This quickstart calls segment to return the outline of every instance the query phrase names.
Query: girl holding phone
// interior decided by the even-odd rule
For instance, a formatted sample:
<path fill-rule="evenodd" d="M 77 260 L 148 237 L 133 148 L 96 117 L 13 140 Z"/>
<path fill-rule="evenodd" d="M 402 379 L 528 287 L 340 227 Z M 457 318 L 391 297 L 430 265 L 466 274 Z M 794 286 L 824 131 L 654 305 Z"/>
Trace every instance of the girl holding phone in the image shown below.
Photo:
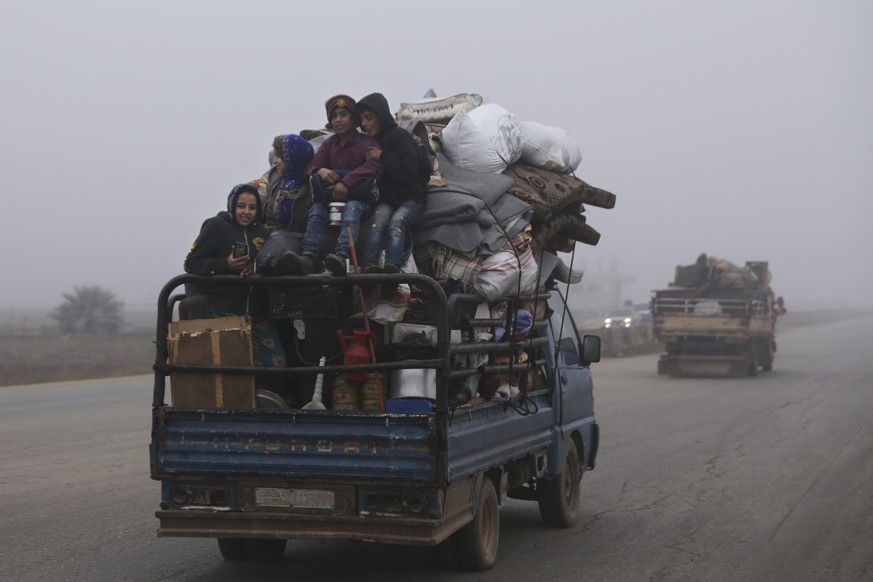
<path fill-rule="evenodd" d="M 256 188 L 249 184 L 239 184 L 233 188 L 227 198 L 227 209 L 204 221 L 200 231 L 184 262 L 184 270 L 189 273 L 201 275 L 237 274 L 241 277 L 247 277 L 253 274 L 256 268 L 254 259 L 270 234 L 260 221 L 263 214 L 261 199 Z M 204 285 L 199 288 L 186 288 L 186 294 L 197 293 L 204 295 L 206 300 L 205 316 L 209 318 L 230 315 L 251 315 L 252 323 L 255 365 L 286 367 L 286 357 L 284 347 L 275 325 L 268 318 L 266 287 L 239 285 Z M 258 378 L 258 388 L 273 389 L 268 376 Z"/>

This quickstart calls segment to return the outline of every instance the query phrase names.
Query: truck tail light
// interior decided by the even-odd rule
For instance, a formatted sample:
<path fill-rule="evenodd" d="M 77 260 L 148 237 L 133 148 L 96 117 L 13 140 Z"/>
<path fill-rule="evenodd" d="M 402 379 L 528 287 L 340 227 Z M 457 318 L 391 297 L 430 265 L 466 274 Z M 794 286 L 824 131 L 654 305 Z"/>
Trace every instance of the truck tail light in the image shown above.
<path fill-rule="evenodd" d="M 402 492 L 404 493 L 372 493 L 367 496 L 366 511 L 370 513 L 387 514 L 420 514 L 427 510 L 427 501 L 422 494 Z"/>

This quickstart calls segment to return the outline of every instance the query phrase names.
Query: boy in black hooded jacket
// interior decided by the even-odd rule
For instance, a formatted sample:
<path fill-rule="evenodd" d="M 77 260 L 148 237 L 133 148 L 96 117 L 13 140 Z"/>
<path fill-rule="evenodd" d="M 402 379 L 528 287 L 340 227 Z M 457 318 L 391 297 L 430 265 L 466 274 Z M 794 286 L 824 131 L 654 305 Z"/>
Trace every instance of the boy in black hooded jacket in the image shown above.
<path fill-rule="evenodd" d="M 373 215 L 365 243 L 363 262 L 364 273 L 380 272 L 378 264 L 383 239 L 387 239 L 385 247 L 386 253 L 384 266 L 381 271 L 385 273 L 399 273 L 405 254 L 405 244 L 409 237 L 410 228 L 419 220 L 424 209 L 431 166 L 423 147 L 419 145 L 411 134 L 397 126 L 385 97 L 379 93 L 373 93 L 360 99 L 357 104 L 363 131 L 378 141 L 380 147 L 368 149 L 368 159 L 376 158 L 382 162 L 383 171 L 378 183 L 381 197 Z M 395 286 L 383 286 L 383 298 L 391 298 L 396 290 Z"/>

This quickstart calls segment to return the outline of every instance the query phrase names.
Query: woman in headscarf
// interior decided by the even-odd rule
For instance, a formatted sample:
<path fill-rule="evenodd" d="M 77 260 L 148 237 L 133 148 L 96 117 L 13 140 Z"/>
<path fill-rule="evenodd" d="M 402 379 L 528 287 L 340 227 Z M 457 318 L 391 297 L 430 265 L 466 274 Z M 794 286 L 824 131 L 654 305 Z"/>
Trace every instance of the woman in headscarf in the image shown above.
<path fill-rule="evenodd" d="M 250 183 L 257 187 L 264 209 L 264 224 L 272 232 L 258 260 L 258 264 L 264 274 L 284 275 L 288 274 L 281 262 L 281 257 L 288 251 L 299 251 L 312 201 L 309 184 L 304 175 L 304 169 L 313 157 L 313 146 L 304 138 L 295 134 L 275 136 L 270 154 L 271 167 L 260 179 Z"/>
<path fill-rule="evenodd" d="M 312 145 L 298 134 L 277 135 L 274 139 L 271 154 L 273 162 L 270 169 L 256 183 L 263 203 L 265 214 L 263 218 L 268 229 L 282 229 L 302 235 L 305 230 L 308 212 L 311 202 L 308 183 L 304 176 L 304 168 L 313 159 L 314 151 Z"/>

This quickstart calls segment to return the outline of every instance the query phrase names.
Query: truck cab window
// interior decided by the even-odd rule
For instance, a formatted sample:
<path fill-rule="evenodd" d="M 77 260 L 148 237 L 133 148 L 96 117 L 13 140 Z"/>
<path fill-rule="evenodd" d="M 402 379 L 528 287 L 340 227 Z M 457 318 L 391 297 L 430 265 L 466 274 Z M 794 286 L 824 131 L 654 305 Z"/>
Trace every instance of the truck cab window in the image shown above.
<path fill-rule="evenodd" d="M 559 354 L 559 364 L 564 366 L 571 365 L 579 365 L 580 361 L 579 354 L 579 342 L 574 322 L 568 310 L 564 310 L 563 302 L 556 307 L 551 315 L 550 321 L 553 335 L 556 339 L 556 348 Z"/>

